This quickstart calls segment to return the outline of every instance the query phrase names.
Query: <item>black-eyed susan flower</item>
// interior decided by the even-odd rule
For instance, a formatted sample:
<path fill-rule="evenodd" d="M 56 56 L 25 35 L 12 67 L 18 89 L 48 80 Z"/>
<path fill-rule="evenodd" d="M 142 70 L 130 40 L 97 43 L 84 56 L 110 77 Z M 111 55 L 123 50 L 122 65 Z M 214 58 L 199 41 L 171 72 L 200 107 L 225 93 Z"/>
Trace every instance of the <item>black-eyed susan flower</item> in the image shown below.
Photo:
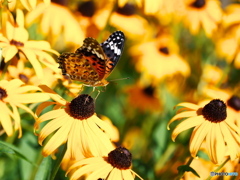
<path fill-rule="evenodd" d="M 119 147 L 109 152 L 107 156 L 87 158 L 76 162 L 69 168 L 68 172 L 71 171 L 70 180 L 76 180 L 85 175 L 85 174 L 89 174 L 86 176 L 86 180 L 100 179 L 117 180 L 134 180 L 134 179 L 136 175 L 139 179 L 143 179 L 141 177 L 132 170 L 131 169 L 132 159 L 132 155 L 129 151 L 129 150 L 123 147 Z"/>
<path fill-rule="evenodd" d="M 41 85 L 40 87 L 47 93 L 48 93 L 55 102 L 45 102 L 39 105 L 39 106 L 35 114 L 39 115 L 43 109 L 51 105 L 55 105 L 54 109 L 38 117 L 35 124 L 35 131 L 39 128 L 40 123 L 47 121 L 49 121 L 41 130 L 39 134 L 38 141 L 40 145 L 43 145 L 43 141 L 49 136 L 52 135 L 51 137 L 44 146 L 42 153 L 45 156 L 51 155 L 61 144 L 67 143 L 67 150 L 70 154 L 70 159 L 78 159 L 83 157 L 100 156 L 106 155 L 109 151 L 113 149 L 113 146 L 110 140 L 111 138 L 112 131 L 109 125 L 97 117 L 95 113 L 95 106 L 94 101 L 89 95 L 83 94 L 74 99 L 70 102 L 68 102 L 61 97 L 46 86 Z"/>
<path fill-rule="evenodd" d="M 42 66 L 40 62 L 56 71 L 58 70 L 56 70 L 58 66 L 55 60 L 46 52 L 50 52 L 54 54 L 59 55 L 59 53 L 51 48 L 49 43 L 46 41 L 38 41 L 28 40 L 29 36 L 28 32 L 27 31 L 24 27 L 24 16 L 22 11 L 18 9 L 17 12 L 16 22 L 17 22 L 16 26 L 14 26 L 9 22 L 7 22 L 6 27 L 6 37 L 5 35 L 0 33 L 0 47 L 2 47 L 2 54 L 6 63 L 7 62 L 9 61 L 15 56 L 19 53 L 21 53 L 26 56 L 27 60 L 30 62 L 36 73 L 39 78 L 42 79 L 43 77 Z"/>
<path fill-rule="evenodd" d="M 152 86 L 152 85 L 145 86 L 140 83 L 137 83 L 137 84 L 130 86 L 126 88 L 126 92 L 128 95 L 128 101 L 131 105 L 132 106 L 142 111 L 144 111 L 155 112 L 160 110 L 162 106 L 160 100 L 157 95 L 157 87 Z"/>
<path fill-rule="evenodd" d="M 25 8 L 29 11 L 35 8 L 37 4 L 37 0 L 22 0 L 18 1 L 20 0 L 10 0 L 12 1 L 8 1 L 8 7 L 12 12 L 16 7 L 20 8 L 22 4 L 22 6 Z M 44 3 L 48 5 L 49 3 L 50 5 L 51 0 L 43 0 Z M 20 6 L 20 1 L 21 3 L 21 4 Z"/>
<path fill-rule="evenodd" d="M 204 141 L 205 141 L 206 147 L 207 152 L 210 158 L 213 163 L 217 164 L 221 163 L 225 156 L 230 156 L 231 160 L 239 158 L 240 152 L 239 146 L 240 144 L 240 130 L 232 121 L 232 116 L 229 115 L 226 104 L 221 100 L 217 99 L 213 99 L 215 100 L 208 101 L 202 104 L 198 105 L 190 103 L 181 103 L 176 106 L 184 106 L 178 111 L 179 113 L 172 118 L 168 124 L 168 128 L 171 123 L 179 119 L 188 118 L 183 121 L 173 130 L 172 135 L 172 140 L 175 141 L 175 139 L 181 132 L 194 127 L 191 137 L 190 142 L 190 146 L 189 148 L 192 156 L 196 157 L 198 151 Z"/>
<path fill-rule="evenodd" d="M 190 166 L 192 168 L 197 171 L 197 172 L 200 176 L 200 178 L 196 177 L 196 175 L 191 172 L 185 172 L 184 175 L 184 180 L 193 180 L 208 179 L 208 178 L 210 175 L 210 171 L 214 171 L 216 169 L 216 165 L 211 162 L 201 158 L 194 158 L 191 163 Z M 237 159 L 233 161 L 229 161 L 217 172 L 237 172 L 236 170 L 238 163 L 238 159 Z M 226 176 L 225 175 L 224 180 L 231 180 L 232 177 L 230 176 Z M 216 179 L 218 179 L 217 176 Z M 214 179 L 216 178 L 211 178 Z"/>
<path fill-rule="evenodd" d="M 209 97 L 214 98 L 218 97 L 222 99 L 226 103 L 228 110 L 228 114 L 233 118 L 231 118 L 233 123 L 240 127 L 240 97 L 236 94 L 231 91 L 233 90 L 227 89 L 220 89 L 212 87 L 204 88 L 204 93 Z"/>
<path fill-rule="evenodd" d="M 157 83 L 164 78 L 169 77 L 171 77 L 177 74 L 180 74 L 185 77 L 189 76 L 190 72 L 190 68 L 188 64 L 178 53 L 178 48 L 176 44 L 170 36 L 170 35 L 165 34 L 167 35 L 163 35 L 156 40 L 145 42 L 141 44 L 135 46 L 130 49 L 130 54 L 134 57 L 136 58 L 136 69 L 144 75 L 149 77 L 156 81 L 155 83 Z"/>
<path fill-rule="evenodd" d="M 64 43 L 57 43 L 58 41 L 62 39 L 70 46 L 77 46 L 79 47 L 84 38 L 84 35 L 78 22 L 71 12 L 65 7 L 55 3 L 51 3 L 50 5 L 47 5 L 43 3 L 39 3 L 41 4 L 38 4 L 34 11 L 29 12 L 26 16 L 26 22 L 28 26 L 33 25 L 31 24 L 38 23 L 39 25 L 39 29 L 48 40 L 55 48 L 61 50 L 67 47 Z M 61 35 L 63 36 L 58 36 Z"/>
<path fill-rule="evenodd" d="M 222 26 L 223 31 L 221 32 L 220 33 L 218 40 L 216 44 L 216 49 L 219 56 L 225 58 L 228 63 L 233 63 L 236 68 L 240 69 L 240 47 L 239 49 L 240 43 L 240 5 L 238 4 L 232 4 L 227 7 L 224 13 L 223 19 Z"/>
<path fill-rule="evenodd" d="M 97 36 L 100 32 L 101 30 L 105 28 L 108 22 L 110 14 L 112 13 L 114 6 L 115 2 L 113 1 L 108 1 L 105 0 L 101 1 L 84 1 L 78 2 L 77 12 L 75 14 L 77 18 L 82 30 L 84 33 L 85 37 L 92 37 L 97 38 Z"/>
<path fill-rule="evenodd" d="M 120 30 L 124 31 L 128 37 L 134 39 L 139 40 L 139 37 L 144 35 L 147 33 L 147 29 L 148 25 L 147 21 L 136 13 L 136 8 L 134 4 L 127 3 L 122 7 L 118 7 L 115 12 L 112 13 L 110 19 L 110 24 Z"/>
<path fill-rule="evenodd" d="M 222 16 L 222 11 L 220 5 L 220 1 L 218 0 L 183 0 L 184 4 L 183 15 L 183 19 L 184 23 L 189 29 L 192 34 L 197 34 L 201 28 L 203 28 L 207 36 L 211 37 L 213 33 L 217 30 L 218 24 L 220 23 Z"/>
<path fill-rule="evenodd" d="M 27 84 L 31 84 L 30 81 L 31 77 L 35 76 L 34 75 L 34 71 L 31 68 L 25 67 L 24 62 L 21 60 L 18 61 L 16 66 L 12 65 L 8 66 L 8 73 L 10 77 L 8 78 L 13 79 L 19 79 L 25 83 Z"/>
<path fill-rule="evenodd" d="M 25 85 L 22 81 L 18 79 L 15 79 L 10 81 L 5 80 L 1 80 L 0 83 L 0 107 L 1 111 L 0 122 L 3 129 L 9 137 L 10 136 L 14 133 L 12 132 L 19 130 L 19 135 L 18 137 L 20 138 L 22 134 L 21 125 L 21 120 L 18 108 L 20 108 L 24 110 L 32 115 L 34 115 L 34 114 L 30 108 L 23 104 L 35 103 L 47 100 L 50 98 L 46 94 L 34 92 L 40 90 L 42 90 L 41 89 L 35 86 Z"/>

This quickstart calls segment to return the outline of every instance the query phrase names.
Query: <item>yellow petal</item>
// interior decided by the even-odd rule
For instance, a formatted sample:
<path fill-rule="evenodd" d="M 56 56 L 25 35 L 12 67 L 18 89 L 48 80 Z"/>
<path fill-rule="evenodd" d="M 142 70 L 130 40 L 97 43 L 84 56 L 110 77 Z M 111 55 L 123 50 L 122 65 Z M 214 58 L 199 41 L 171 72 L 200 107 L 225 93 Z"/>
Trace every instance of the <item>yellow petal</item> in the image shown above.
<path fill-rule="evenodd" d="M 47 156 L 51 154 L 61 145 L 65 142 L 66 142 L 70 128 L 72 124 L 73 123 L 64 123 L 66 124 L 59 129 L 57 131 L 51 138 L 44 147 L 42 152 L 43 156 Z"/>
<path fill-rule="evenodd" d="M 183 118 L 185 118 L 197 116 L 197 115 L 196 111 L 186 111 L 188 112 L 183 112 L 176 115 L 168 122 L 167 129 L 170 130 L 169 125 L 173 122 L 177 120 L 179 120 Z"/>
<path fill-rule="evenodd" d="M 63 117 L 59 117 L 61 118 L 57 118 L 52 120 L 45 125 L 41 131 L 39 137 L 39 144 L 42 145 L 42 141 L 44 141 L 46 137 L 50 135 L 50 134 L 63 126 L 65 126 L 63 125 L 67 122 L 65 118 Z"/>
<path fill-rule="evenodd" d="M 7 62 L 9 61 L 17 54 L 18 50 L 15 46 L 10 46 L 3 48 L 2 53 L 2 54 L 4 58 L 4 61 Z"/>
<path fill-rule="evenodd" d="M 21 138 L 22 134 L 21 124 L 20 121 L 20 117 L 17 107 L 11 103 L 10 104 L 13 110 L 14 119 L 15 123 L 14 121 L 15 132 L 17 130 L 19 130 L 19 133 L 18 138 Z"/>
<path fill-rule="evenodd" d="M 67 101 L 65 100 L 59 95 L 50 88 L 48 86 L 44 85 L 39 85 L 39 86 L 44 92 L 48 93 L 49 96 L 55 101 L 63 105 L 66 105 L 67 103 Z"/>
<path fill-rule="evenodd" d="M 70 178 L 70 180 L 76 179 L 76 180 L 78 179 L 85 174 L 87 174 L 95 170 L 99 167 L 101 167 L 102 164 L 98 164 L 94 163 L 95 164 L 86 165 L 73 172 L 73 173 Z"/>
<path fill-rule="evenodd" d="M 14 97 L 16 98 L 16 102 L 23 103 L 35 103 L 39 102 L 46 101 L 50 98 L 49 97 L 47 94 L 43 93 L 30 93 L 26 94 L 19 94 L 15 96 L 13 96 L 14 99 Z"/>
<path fill-rule="evenodd" d="M 130 170 L 123 170 L 122 177 L 123 175 L 123 179 L 135 180 L 134 179 L 135 175 L 133 174 L 132 173 Z"/>
<path fill-rule="evenodd" d="M 210 123 L 207 121 L 204 122 L 204 123 L 199 126 L 195 127 L 192 133 L 190 141 L 190 146 L 189 148 L 192 156 L 195 157 L 196 157 L 196 155 L 202 143 L 206 137 L 206 136 L 209 132 L 209 128 L 211 127 L 211 123 Z"/>
<path fill-rule="evenodd" d="M 33 67 L 35 71 L 37 76 L 38 76 L 39 79 L 42 79 L 43 77 L 43 69 L 41 65 L 37 59 L 35 53 L 32 51 L 25 48 L 23 50 L 23 48 L 21 49 L 26 56 L 29 61 Z"/>
<path fill-rule="evenodd" d="M 7 108 L 7 107 L 4 103 L 0 102 L 0 108 L 2 112 L 0 117 L 0 121 L 3 128 L 7 135 L 10 136 L 13 134 L 13 126 L 10 115 L 13 113 Z"/>
<path fill-rule="evenodd" d="M 237 157 L 239 146 L 239 145 L 235 140 L 233 136 L 231 135 L 230 131 L 231 131 L 227 126 L 225 123 L 218 123 L 220 124 L 220 128 L 223 133 L 224 131 L 224 141 L 226 142 L 228 151 L 230 154 L 231 160 L 233 160 Z M 236 132 L 231 132 L 234 133 Z"/>
<path fill-rule="evenodd" d="M 22 10 L 18 9 L 16 11 L 16 21 L 18 26 L 20 27 L 24 27 L 24 15 Z"/>
<path fill-rule="evenodd" d="M 191 128 L 199 125 L 205 121 L 203 117 L 202 116 L 199 116 L 195 117 L 191 117 L 185 120 L 178 125 L 174 130 L 172 134 L 172 140 L 175 141 L 175 139 L 178 135 L 180 133 L 183 131 L 184 131 Z"/>
<path fill-rule="evenodd" d="M 44 109 L 49 106 L 57 103 L 54 102 L 44 102 L 39 105 L 38 106 L 35 113 L 38 117 L 43 110 Z"/>

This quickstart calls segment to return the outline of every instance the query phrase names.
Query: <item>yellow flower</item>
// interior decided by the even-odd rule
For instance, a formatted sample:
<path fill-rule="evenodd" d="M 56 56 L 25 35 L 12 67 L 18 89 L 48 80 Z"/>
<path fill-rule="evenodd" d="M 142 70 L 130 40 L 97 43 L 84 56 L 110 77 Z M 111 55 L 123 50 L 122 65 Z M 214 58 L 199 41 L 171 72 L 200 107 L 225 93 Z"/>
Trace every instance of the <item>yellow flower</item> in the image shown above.
<path fill-rule="evenodd" d="M 69 10 L 63 6 L 53 3 L 52 3 L 48 6 L 43 3 L 40 3 L 36 8 L 35 10 L 28 13 L 26 17 L 26 22 L 29 26 L 30 25 L 37 22 L 41 31 L 52 44 L 54 44 L 55 48 L 60 50 L 66 47 L 65 43 L 57 43 L 57 40 L 62 37 L 58 35 L 63 35 L 65 42 L 71 44 L 69 45 L 77 46 L 75 45 L 80 46 L 80 44 L 83 40 L 84 36 L 79 24 L 75 18 Z"/>
<path fill-rule="evenodd" d="M 229 5 L 226 9 L 226 11 L 223 20 L 223 32 L 219 35 L 220 37 L 216 44 L 217 44 L 217 49 L 218 55 L 225 58 L 228 63 L 233 63 L 236 68 L 240 69 L 240 47 L 239 49 L 240 43 L 240 17 L 239 19 L 240 13 L 240 5 L 236 4 L 232 5 Z"/>
<path fill-rule="evenodd" d="M 70 180 L 76 180 L 83 176 L 84 174 L 88 174 L 86 178 L 86 180 L 100 179 L 117 180 L 134 180 L 135 175 L 136 176 L 142 180 L 142 178 L 132 170 L 131 169 L 132 154 L 125 148 L 121 147 L 119 147 L 114 150 L 111 151 L 107 156 L 99 157 L 94 157 L 88 158 L 78 161 L 71 166 L 68 171 L 72 171 L 70 176 Z"/>
<path fill-rule="evenodd" d="M 0 47 L 2 47 L 3 55 L 5 62 L 9 61 L 15 56 L 19 53 L 23 53 L 26 57 L 33 67 L 37 75 L 41 80 L 43 77 L 42 67 L 39 61 L 46 65 L 47 66 L 57 71 L 58 66 L 55 60 L 47 53 L 44 51 L 50 52 L 54 54 L 59 55 L 59 53 L 51 48 L 49 43 L 45 41 L 36 41 L 28 40 L 29 35 L 27 31 L 24 27 L 24 18 L 23 13 L 22 11 L 18 9 L 17 12 L 17 18 L 16 16 L 17 24 L 15 28 L 10 22 L 7 22 L 7 27 L 6 36 L 5 38 L 3 34 L 0 34 Z"/>
<path fill-rule="evenodd" d="M 76 14 L 77 18 L 82 29 L 84 33 L 85 37 L 94 37 L 96 38 L 101 36 L 102 35 L 98 36 L 98 34 L 102 32 L 99 31 L 103 30 L 108 22 L 110 14 L 111 14 L 114 7 L 115 3 L 114 1 L 102 0 L 104 1 L 84 1 L 78 2 L 78 6 L 77 7 L 78 12 Z"/>
<path fill-rule="evenodd" d="M 190 72 L 190 68 L 188 64 L 182 59 L 182 57 L 177 54 L 177 49 L 176 45 L 170 37 L 169 35 L 163 35 L 158 39 L 156 40 L 143 43 L 144 44 L 137 45 L 130 49 L 130 53 L 139 60 L 137 61 L 136 62 L 136 69 L 143 74 L 158 81 L 162 79 L 170 76 L 171 77 L 176 74 L 181 74 L 185 77 L 189 76 Z"/>
<path fill-rule="evenodd" d="M 171 123 L 175 121 L 180 119 L 187 118 L 178 125 L 174 130 L 172 134 L 172 138 L 173 142 L 178 135 L 178 134 L 190 128 L 194 127 L 190 140 L 190 146 L 189 148 L 192 156 L 195 157 L 198 151 L 204 140 L 206 141 L 206 149 L 210 158 L 213 163 L 218 164 L 222 162 L 223 158 L 227 155 L 229 155 L 232 161 L 233 160 L 240 157 L 240 151 L 239 147 L 240 143 L 240 130 L 232 121 L 233 117 L 229 115 L 226 104 L 222 101 L 218 99 L 213 99 L 215 100 L 204 102 L 203 104 L 197 105 L 190 103 L 181 103 L 176 106 L 184 106 L 178 112 L 178 114 L 173 117 L 168 124 L 168 128 Z"/>
<path fill-rule="evenodd" d="M 156 87 L 150 85 L 145 87 L 139 83 L 138 84 L 127 87 L 126 92 L 128 95 L 128 100 L 131 106 L 135 107 L 143 111 L 158 112 L 159 112 L 162 106 L 160 100 L 157 96 L 156 89 Z"/>
<path fill-rule="evenodd" d="M 207 179 L 210 175 L 210 171 L 212 171 L 216 169 L 216 165 L 215 165 L 209 161 L 199 158 L 194 158 L 190 165 L 193 169 L 195 169 L 200 176 L 200 178 L 196 177 L 192 172 L 185 172 L 184 175 L 183 179 L 186 180 L 200 180 Z M 229 161 L 217 172 L 236 172 L 236 168 L 238 164 L 238 159 L 237 159 L 233 161 Z M 231 180 L 232 178 L 232 176 L 224 176 L 224 180 Z M 217 176 L 211 178 L 212 180 L 216 180 L 220 178 Z"/>
<path fill-rule="evenodd" d="M 18 79 L 15 79 L 10 81 L 4 80 L 0 81 L 0 106 L 1 112 L 0 121 L 1 125 L 8 136 L 10 136 L 14 133 L 12 132 L 19 130 L 19 139 L 22 135 L 20 117 L 20 115 L 18 111 L 18 107 L 24 110 L 33 115 L 34 115 L 31 109 L 24 105 L 25 104 L 31 103 L 35 103 L 47 100 L 49 98 L 46 94 L 40 93 L 30 93 L 27 91 L 36 91 L 41 89 L 39 88 L 34 86 L 26 85 L 24 87 L 24 83 Z M 14 131 L 13 131 L 13 127 L 11 126 L 14 126 Z"/>
<path fill-rule="evenodd" d="M 147 27 L 148 23 L 145 19 L 140 16 L 136 14 L 136 7 L 132 4 L 129 3 L 122 7 L 118 7 L 118 8 L 116 11 L 111 14 L 110 20 L 110 24 L 120 30 L 124 31 L 129 38 L 135 39 L 139 39 L 139 37 L 145 35 L 147 32 Z"/>
<path fill-rule="evenodd" d="M 32 84 L 30 79 L 34 76 L 34 71 L 30 68 L 24 66 L 24 61 L 23 63 L 22 59 L 19 59 L 19 60 L 16 66 L 12 65 L 8 66 L 8 72 L 11 79 L 20 79 L 22 81 L 27 84 Z"/>
<path fill-rule="evenodd" d="M 221 20 L 222 16 L 222 11 L 220 5 L 220 1 L 218 0 L 183 0 L 185 6 L 183 12 L 183 20 L 185 24 L 190 30 L 192 34 L 197 34 L 202 26 L 207 36 L 211 37 L 213 33 L 217 30 L 217 27 Z"/>
<path fill-rule="evenodd" d="M 29 11 L 34 9 L 35 8 L 37 4 L 37 0 L 20 0 L 21 3 L 24 7 L 25 8 Z M 12 1 L 8 1 L 8 6 L 11 11 L 12 11 L 17 7 L 15 6 L 19 6 L 19 0 L 10 0 Z M 51 0 L 44 0 L 42 1 L 46 4 L 50 4 Z"/>
<path fill-rule="evenodd" d="M 94 100 L 88 95 L 84 94 L 79 96 L 71 101 L 70 103 L 65 100 L 46 86 L 42 85 L 40 87 L 47 93 L 48 93 L 55 102 L 45 102 L 39 105 L 39 106 L 35 114 L 39 115 L 42 110 L 47 107 L 51 105 L 55 105 L 54 110 L 48 112 L 40 116 L 36 121 L 35 126 L 34 125 L 36 131 L 39 127 L 40 123 L 50 120 L 40 131 L 38 141 L 41 146 L 43 142 L 49 135 L 53 134 L 49 140 L 44 146 L 42 154 L 45 156 L 51 155 L 61 144 L 67 143 L 67 154 L 69 150 L 70 155 L 70 159 L 78 159 L 83 157 L 100 156 L 107 155 L 105 154 L 114 148 L 110 140 L 111 138 L 112 131 L 109 125 L 101 120 L 95 115 Z"/>
<path fill-rule="evenodd" d="M 240 129 L 240 97 L 236 95 L 238 94 L 237 93 L 233 93 L 231 90 L 227 89 L 219 89 L 212 87 L 205 87 L 204 90 L 204 92 L 208 97 L 215 98 L 219 97 L 221 99 L 226 103 L 228 109 L 228 113 L 232 118 L 233 123 L 237 125 Z"/>

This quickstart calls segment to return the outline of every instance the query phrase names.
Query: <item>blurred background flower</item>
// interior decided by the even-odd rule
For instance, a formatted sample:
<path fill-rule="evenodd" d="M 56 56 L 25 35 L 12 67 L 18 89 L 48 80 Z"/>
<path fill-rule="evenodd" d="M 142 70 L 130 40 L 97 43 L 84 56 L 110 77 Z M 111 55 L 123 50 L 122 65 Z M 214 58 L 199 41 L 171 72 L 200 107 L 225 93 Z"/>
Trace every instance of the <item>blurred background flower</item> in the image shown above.
<path fill-rule="evenodd" d="M 240 68 L 240 11 L 239 0 L 157 0 L 101 0 L 51 0 L 0 0 L 0 76 L 2 92 L 0 103 L 3 107 L 0 125 L 0 149 L 2 149 L 0 159 L 0 179 L 51 179 L 68 180 L 74 172 L 74 177 L 82 179 L 93 177 L 100 172 L 98 164 L 85 160 L 81 161 L 87 154 L 104 166 L 102 173 L 109 173 L 109 167 L 114 168 L 103 159 L 102 152 L 106 158 L 110 151 L 119 146 L 127 148 L 132 155 L 132 166 L 127 169 L 127 177 L 133 178 L 130 169 L 146 180 L 173 179 L 198 179 L 209 178 L 210 172 L 218 168 L 219 172 L 239 172 L 239 166 L 234 158 L 239 156 L 239 133 L 240 122 L 239 118 Z M 120 60 L 107 80 L 109 86 L 92 88 L 83 86 L 81 82 L 72 80 L 62 74 L 57 61 L 59 55 L 66 52 L 73 53 L 83 44 L 85 37 L 93 37 L 100 43 L 116 30 L 122 31 L 126 37 Z M 83 122 L 69 114 L 69 103 L 81 94 L 87 94 L 94 99 L 96 113 Z M 219 123 L 212 123 L 204 118 L 199 109 L 204 108 L 200 102 L 206 99 L 221 99 L 226 105 L 227 118 Z M 182 102 L 190 102 L 177 110 L 176 115 L 173 107 Z M 68 168 L 76 163 L 80 163 L 69 172 L 70 177 L 65 177 Z M 34 135 L 34 128 L 40 130 L 40 137 Z M 101 124 L 86 126 L 92 120 Z M 47 87 L 49 92 L 41 92 L 40 87 Z M 174 143 L 170 137 L 179 135 Z M 171 129 L 166 128 L 172 118 Z M 106 125 L 107 129 L 101 128 L 102 123 Z M 93 56 L 88 56 L 87 60 L 91 61 Z M 98 71 L 93 66 L 89 68 L 94 71 Z M 110 144 L 113 149 L 104 148 Z M 178 125 L 177 119 L 183 119 Z M 116 174 L 123 171 L 115 170 Z M 79 135 L 79 128 L 83 134 Z M 90 169 L 97 171 L 91 173 Z M 104 134 L 105 138 L 98 133 Z M 50 100 L 46 101 L 49 95 Z M 112 177 L 116 177 L 113 172 Z M 221 177 L 211 177 L 217 179 Z"/>

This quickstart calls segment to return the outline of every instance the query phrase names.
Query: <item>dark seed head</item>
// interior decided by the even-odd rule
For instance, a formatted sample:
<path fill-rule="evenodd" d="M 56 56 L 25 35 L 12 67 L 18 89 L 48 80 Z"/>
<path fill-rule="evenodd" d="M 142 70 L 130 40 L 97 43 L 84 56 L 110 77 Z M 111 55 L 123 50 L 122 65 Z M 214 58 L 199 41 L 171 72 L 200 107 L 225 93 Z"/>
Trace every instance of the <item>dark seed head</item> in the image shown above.
<path fill-rule="evenodd" d="M 215 99 L 211 101 L 203 107 L 202 111 L 203 117 L 207 120 L 211 122 L 218 123 L 226 119 L 227 115 L 226 109 L 226 105 L 223 101 L 218 99 Z"/>
<path fill-rule="evenodd" d="M 150 86 L 147 86 L 147 87 L 143 89 L 144 94 L 146 94 L 148 96 L 153 97 L 154 93 L 154 87 Z"/>
<path fill-rule="evenodd" d="M 234 109 L 234 110 L 239 111 L 240 109 L 240 98 L 237 96 L 234 95 L 227 101 L 227 105 Z"/>
<path fill-rule="evenodd" d="M 163 47 L 159 48 L 159 51 L 164 54 L 168 55 L 169 53 L 169 49 L 166 47 Z"/>
<path fill-rule="evenodd" d="M 116 11 L 118 13 L 126 16 L 130 16 L 135 14 L 135 10 L 136 10 L 135 6 L 133 4 L 127 3 L 126 5 L 122 7 L 118 7 Z"/>
<path fill-rule="evenodd" d="M 95 7 L 94 1 L 84 1 L 78 5 L 78 10 L 83 16 L 88 17 L 92 17 L 94 14 L 96 10 L 96 5 Z"/>
<path fill-rule="evenodd" d="M 206 3 L 205 0 L 195 0 L 191 5 L 192 7 L 199 8 L 199 9 L 203 7 L 205 4 Z"/>
<path fill-rule="evenodd" d="M 24 83 L 28 83 L 29 79 L 25 74 L 19 74 L 19 79 L 21 79 Z"/>
<path fill-rule="evenodd" d="M 132 159 L 132 155 L 126 148 L 122 147 L 119 147 L 109 153 L 108 156 L 108 160 L 107 158 L 108 164 L 109 162 L 112 166 L 122 170 L 127 169 L 129 169 L 131 165 Z"/>
<path fill-rule="evenodd" d="M 0 87 L 0 100 L 2 100 L 7 97 L 7 93 L 6 90 Z"/>
<path fill-rule="evenodd" d="M 12 39 L 10 42 L 10 44 L 15 46 L 22 47 L 24 46 L 24 43 L 17 41 L 16 41 Z"/>
<path fill-rule="evenodd" d="M 77 119 L 81 120 L 86 119 L 92 116 L 95 112 L 95 106 L 94 101 L 92 97 L 86 94 L 82 94 L 77 97 L 78 98 L 73 99 L 69 105 L 69 109 L 71 116 L 72 116 Z"/>

